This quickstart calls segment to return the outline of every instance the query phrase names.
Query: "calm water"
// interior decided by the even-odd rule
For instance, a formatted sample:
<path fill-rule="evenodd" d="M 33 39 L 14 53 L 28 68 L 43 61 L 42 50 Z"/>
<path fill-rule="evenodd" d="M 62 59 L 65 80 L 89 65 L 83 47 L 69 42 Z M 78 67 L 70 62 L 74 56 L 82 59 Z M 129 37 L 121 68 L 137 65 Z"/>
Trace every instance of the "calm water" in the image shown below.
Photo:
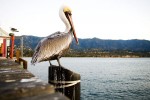
<path fill-rule="evenodd" d="M 113 100 L 150 100 L 150 58 L 61 58 L 61 62 L 63 66 L 76 72 L 81 74 L 81 100 Z M 37 64 L 35 66 L 31 66 L 29 62 L 28 70 L 43 80 L 43 81 L 48 82 L 48 68 L 49 64 L 48 62 L 45 62 Z M 24 58 L 30 62 L 31 58 Z M 54 60 L 53 64 L 57 64 Z"/>

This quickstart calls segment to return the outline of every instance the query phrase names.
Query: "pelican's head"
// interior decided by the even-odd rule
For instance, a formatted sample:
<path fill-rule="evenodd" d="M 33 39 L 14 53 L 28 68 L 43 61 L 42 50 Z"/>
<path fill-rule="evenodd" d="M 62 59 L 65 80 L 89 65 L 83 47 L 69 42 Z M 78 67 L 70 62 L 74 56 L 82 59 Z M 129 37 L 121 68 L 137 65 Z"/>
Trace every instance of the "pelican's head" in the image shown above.
<path fill-rule="evenodd" d="M 62 6 L 60 9 L 59 16 L 60 14 L 60 17 L 65 24 L 66 26 L 66 32 L 69 32 L 71 29 L 73 32 L 73 34 L 77 44 L 78 44 L 78 39 L 76 35 L 76 32 L 75 31 L 73 22 L 72 17 L 72 13 L 71 9 L 67 6 Z"/>

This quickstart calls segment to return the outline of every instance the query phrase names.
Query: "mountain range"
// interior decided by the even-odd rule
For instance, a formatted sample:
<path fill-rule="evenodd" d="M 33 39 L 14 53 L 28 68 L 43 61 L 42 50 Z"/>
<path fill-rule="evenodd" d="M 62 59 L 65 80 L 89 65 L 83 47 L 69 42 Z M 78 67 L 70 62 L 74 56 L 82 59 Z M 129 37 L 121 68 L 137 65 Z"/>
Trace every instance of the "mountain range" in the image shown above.
<path fill-rule="evenodd" d="M 80 39 L 79 37 L 79 45 L 76 45 L 75 41 L 74 39 L 71 45 L 71 49 L 78 50 L 90 50 L 94 49 L 106 51 L 123 50 L 138 52 L 150 52 L 150 41 L 148 40 L 140 40 L 136 39 L 126 40 L 118 40 L 104 39 L 94 38 Z M 23 38 L 24 46 L 25 48 L 29 48 L 33 50 L 41 39 L 45 37 L 30 36 L 24 35 L 23 34 Z M 16 39 L 15 41 L 15 45 L 18 46 L 20 46 L 20 39 Z"/>

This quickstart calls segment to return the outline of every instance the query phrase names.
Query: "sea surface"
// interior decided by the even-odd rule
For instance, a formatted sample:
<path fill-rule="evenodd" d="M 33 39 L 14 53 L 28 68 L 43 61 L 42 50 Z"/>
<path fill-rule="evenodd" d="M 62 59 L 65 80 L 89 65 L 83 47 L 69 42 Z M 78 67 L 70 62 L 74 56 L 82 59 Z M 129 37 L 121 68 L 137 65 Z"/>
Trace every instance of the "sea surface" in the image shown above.
<path fill-rule="evenodd" d="M 150 58 L 96 58 L 92 57 L 86 58 L 83 57 L 79 58 L 72 58 L 64 57 L 66 58 L 61 58 L 60 63 L 65 67 L 80 74 L 81 76 L 81 100 L 150 100 Z M 28 70 L 41 79 L 46 82 L 48 82 L 48 70 L 49 64 L 50 63 L 46 62 L 39 63 L 34 66 L 30 64 L 31 58 L 25 58 L 28 62 Z M 52 64 L 56 64 L 57 66 L 57 61 L 52 61 Z"/>

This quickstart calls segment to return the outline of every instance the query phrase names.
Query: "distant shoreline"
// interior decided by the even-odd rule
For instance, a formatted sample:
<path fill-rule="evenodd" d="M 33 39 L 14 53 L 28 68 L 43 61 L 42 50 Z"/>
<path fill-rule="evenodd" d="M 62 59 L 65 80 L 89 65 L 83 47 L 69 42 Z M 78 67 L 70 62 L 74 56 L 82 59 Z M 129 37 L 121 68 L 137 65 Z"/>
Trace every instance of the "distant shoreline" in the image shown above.
<path fill-rule="evenodd" d="M 85 52 L 81 51 L 70 51 L 66 53 L 63 57 L 96 57 L 111 58 L 139 58 L 146 57 L 150 57 L 150 52 L 134 52 L 120 51 L 108 51 L 110 52 L 106 51 L 108 52 L 103 51 L 105 52 L 95 51 L 83 51 Z"/>
<path fill-rule="evenodd" d="M 125 56 L 82 56 L 76 55 L 78 56 L 61 56 L 64 57 L 70 57 L 71 58 L 75 57 L 79 57 L 83 58 L 81 57 L 85 58 L 83 57 L 96 58 L 150 58 L 150 56 L 140 56 L 142 57 L 138 56 L 127 56 L 129 55 Z M 23 56 L 26 57 L 33 57 L 31 56 Z"/>
<path fill-rule="evenodd" d="M 83 57 L 96 58 L 150 58 L 150 57 L 118 57 L 120 56 L 116 57 L 102 57 L 90 56 L 61 56 L 64 57 L 71 57 L 69 58 L 78 57 Z M 22 56 L 25 57 L 33 57 L 31 56 Z"/>
<path fill-rule="evenodd" d="M 100 50 L 96 49 L 86 50 L 79 50 L 69 49 L 66 53 L 61 56 L 64 57 L 96 57 L 111 58 L 139 58 L 146 57 L 150 57 L 150 51 L 137 51 L 121 50 Z M 32 57 L 32 56 L 34 52 L 34 50 L 28 49 L 24 49 L 24 56 L 27 57 Z"/>

